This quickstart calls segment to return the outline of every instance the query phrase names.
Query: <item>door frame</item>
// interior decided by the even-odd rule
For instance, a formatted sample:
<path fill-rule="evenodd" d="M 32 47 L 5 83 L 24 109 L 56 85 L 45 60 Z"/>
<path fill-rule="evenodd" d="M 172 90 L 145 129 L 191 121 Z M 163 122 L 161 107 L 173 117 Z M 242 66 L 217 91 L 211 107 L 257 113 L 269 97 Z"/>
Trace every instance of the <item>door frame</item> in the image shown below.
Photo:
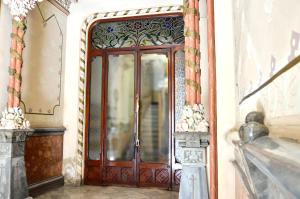
<path fill-rule="evenodd" d="M 149 52 L 168 51 L 169 71 L 168 77 L 169 79 L 169 110 L 169 146 L 170 150 L 169 155 L 170 155 L 169 162 L 170 167 L 169 178 L 170 184 L 167 188 L 177 187 L 173 184 L 174 180 L 173 170 L 173 163 L 175 166 L 174 141 L 173 133 L 175 129 L 174 111 L 175 111 L 174 105 L 175 99 L 175 69 L 174 71 L 175 62 L 174 64 L 175 52 L 184 48 L 184 44 L 161 45 L 153 46 L 139 46 L 120 48 L 93 49 L 91 43 L 91 31 L 96 24 L 100 22 L 115 22 L 138 19 L 146 19 L 158 17 L 175 17 L 182 16 L 182 13 L 172 13 L 170 14 L 160 14 L 140 16 L 121 18 L 100 19 L 93 22 L 88 29 L 88 43 L 86 71 L 87 71 L 86 84 L 86 101 L 85 106 L 86 110 L 85 115 L 85 125 L 84 127 L 85 131 L 84 136 L 85 140 L 84 147 L 84 184 L 90 184 L 103 185 L 104 171 L 105 164 L 104 160 L 105 144 L 103 143 L 105 140 L 105 133 L 106 125 L 104 113 L 102 113 L 101 118 L 102 129 L 100 138 L 101 146 L 102 146 L 101 151 L 100 161 L 92 161 L 88 159 L 88 134 L 89 122 L 88 122 L 90 99 L 90 70 L 91 58 L 98 55 L 102 56 L 102 79 L 106 81 L 102 81 L 102 97 L 101 106 L 102 112 L 106 112 L 107 88 L 107 79 L 108 69 L 107 65 L 108 63 L 106 54 L 110 53 L 125 52 L 133 52 L 137 53 L 135 62 L 139 61 L 138 56 L 142 51 Z M 88 174 L 87 168 L 91 165 L 100 168 L 98 175 L 100 180 L 89 183 L 86 181 Z M 134 171 L 136 181 L 138 187 L 139 179 L 139 169 L 137 165 L 141 165 L 136 161 Z M 138 84 L 140 85 L 139 76 L 138 81 L 135 81 L 135 91 Z M 135 69 L 135 73 L 140 73 L 140 68 L 136 68 Z M 134 154 L 139 155 L 139 150 Z M 177 164 L 176 168 L 182 167 Z M 134 104 L 136 104 L 136 99 L 134 99 Z M 139 64 L 135 63 L 135 67 Z M 135 79 L 138 75 L 135 74 Z M 140 87 L 138 90 L 140 94 Z"/>

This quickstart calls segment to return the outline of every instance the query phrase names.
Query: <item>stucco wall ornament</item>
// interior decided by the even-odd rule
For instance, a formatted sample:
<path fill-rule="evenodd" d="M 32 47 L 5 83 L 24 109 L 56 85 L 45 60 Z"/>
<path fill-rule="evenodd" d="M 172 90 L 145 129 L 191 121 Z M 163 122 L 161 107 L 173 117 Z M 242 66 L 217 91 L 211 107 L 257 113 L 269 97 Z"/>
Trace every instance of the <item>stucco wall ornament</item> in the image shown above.
<path fill-rule="evenodd" d="M 24 17 L 26 17 L 27 13 L 35 7 L 37 2 L 40 2 L 44 0 L 3 0 L 4 4 L 7 4 L 10 9 L 10 12 L 13 17 L 14 15 L 14 19 L 18 21 L 19 21 Z"/>
<path fill-rule="evenodd" d="M 175 154 L 176 160 L 182 164 L 182 173 L 180 182 L 179 199 L 191 198 L 198 199 L 208 199 L 208 182 L 206 176 L 206 148 L 209 142 L 208 123 L 205 118 L 205 113 L 204 108 L 202 104 L 196 104 L 192 105 L 185 105 L 181 118 L 178 122 L 176 126 L 175 139 Z"/>
<path fill-rule="evenodd" d="M 2 117 L 0 121 L 0 128 L 7 129 L 28 129 L 30 128 L 30 124 L 28 120 L 25 118 L 21 108 L 19 107 L 15 107 L 17 108 L 8 108 L 4 111 L 2 113 Z"/>
<path fill-rule="evenodd" d="M 13 17 L 11 38 L 10 61 L 9 71 L 8 94 L 8 101 L 6 110 L 3 111 L 1 120 L 0 121 L 0 129 L 29 129 L 30 125 L 28 120 L 26 120 L 22 111 L 20 107 L 21 89 L 21 85 L 22 81 L 21 72 L 23 60 L 22 57 L 23 50 L 25 46 L 24 43 L 24 36 L 26 29 L 26 23 L 25 19 L 28 12 L 36 6 L 37 2 L 41 2 L 43 0 L 3 0 L 4 4 L 8 5 L 10 12 Z"/>
<path fill-rule="evenodd" d="M 185 105 L 184 108 L 181 119 L 180 119 L 176 125 L 176 131 L 179 132 L 208 132 L 208 123 L 205 118 L 205 113 L 204 106 L 201 104 L 196 104 L 192 105 Z"/>

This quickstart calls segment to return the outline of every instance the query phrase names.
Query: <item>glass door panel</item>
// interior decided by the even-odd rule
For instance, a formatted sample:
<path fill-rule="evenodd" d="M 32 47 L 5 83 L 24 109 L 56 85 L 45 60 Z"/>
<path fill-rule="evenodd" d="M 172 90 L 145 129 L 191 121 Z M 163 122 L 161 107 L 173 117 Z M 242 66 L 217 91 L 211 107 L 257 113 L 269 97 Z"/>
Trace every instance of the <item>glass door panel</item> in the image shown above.
<path fill-rule="evenodd" d="M 140 136 L 141 160 L 145 162 L 164 163 L 168 163 L 169 159 L 169 106 L 168 102 L 169 97 L 168 88 L 168 58 L 166 54 L 153 53 L 151 54 L 141 54 L 140 79 L 140 108 L 139 112 L 140 124 L 139 132 Z"/>
<path fill-rule="evenodd" d="M 92 57 L 91 66 L 90 95 L 90 107 L 89 114 L 88 147 L 88 156 L 90 160 L 100 160 L 100 139 L 101 117 L 101 97 L 102 83 L 101 85 L 102 79 L 102 59 L 101 55 L 96 57 Z"/>
<path fill-rule="evenodd" d="M 107 98 L 106 127 L 107 131 L 106 138 L 106 154 L 107 160 L 112 161 L 129 161 L 134 159 L 134 64 L 135 60 L 133 54 L 124 54 L 122 55 L 108 55 L 108 77 Z"/>

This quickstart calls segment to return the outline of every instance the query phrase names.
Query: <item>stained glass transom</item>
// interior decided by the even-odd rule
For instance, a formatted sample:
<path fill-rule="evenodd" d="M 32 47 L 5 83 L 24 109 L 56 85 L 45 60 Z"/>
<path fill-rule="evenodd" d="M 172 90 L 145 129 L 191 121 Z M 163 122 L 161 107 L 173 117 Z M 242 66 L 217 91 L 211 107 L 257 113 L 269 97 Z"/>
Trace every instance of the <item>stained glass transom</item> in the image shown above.
<path fill-rule="evenodd" d="M 94 49 L 117 48 L 137 46 L 148 46 L 170 44 L 184 44 L 184 23 L 182 17 L 159 17 L 161 18 L 146 19 L 136 20 L 132 20 L 117 22 L 101 23 L 100 21 L 92 30 L 92 45 Z"/>

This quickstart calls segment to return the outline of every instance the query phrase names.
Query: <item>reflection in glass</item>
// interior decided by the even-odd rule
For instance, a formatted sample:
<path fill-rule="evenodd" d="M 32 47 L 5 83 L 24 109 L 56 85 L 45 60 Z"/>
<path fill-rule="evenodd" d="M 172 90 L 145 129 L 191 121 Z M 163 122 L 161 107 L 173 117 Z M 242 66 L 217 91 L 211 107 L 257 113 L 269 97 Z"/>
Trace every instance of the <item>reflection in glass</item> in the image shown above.
<path fill-rule="evenodd" d="M 134 65 L 134 57 L 131 53 L 126 55 L 109 55 L 108 58 L 109 65 L 108 66 L 108 79 L 107 102 L 107 159 L 112 161 L 117 160 L 132 160 L 134 153 L 134 133 Z"/>
<path fill-rule="evenodd" d="M 91 67 L 91 72 L 90 101 L 90 105 L 89 120 L 88 149 L 89 159 L 94 160 L 100 160 L 100 143 L 101 111 L 101 90 L 102 68 L 102 57 L 97 56 L 92 58 Z"/>
<path fill-rule="evenodd" d="M 140 108 L 140 127 L 141 155 L 141 159 L 146 162 L 153 162 L 166 163 L 168 162 L 169 146 L 169 130 L 168 85 L 168 60 L 166 55 L 162 54 L 143 54 L 141 57 L 141 85 Z"/>

